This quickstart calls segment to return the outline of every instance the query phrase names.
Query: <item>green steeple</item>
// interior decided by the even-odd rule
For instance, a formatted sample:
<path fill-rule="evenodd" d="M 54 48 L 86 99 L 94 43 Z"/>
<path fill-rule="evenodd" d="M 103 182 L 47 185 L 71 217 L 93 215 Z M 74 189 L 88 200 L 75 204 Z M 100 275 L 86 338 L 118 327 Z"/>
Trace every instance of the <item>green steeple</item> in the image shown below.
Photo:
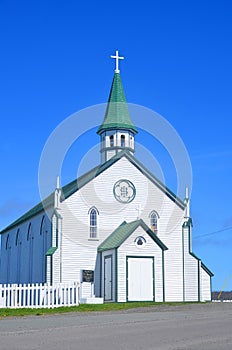
<path fill-rule="evenodd" d="M 137 133 L 137 130 L 130 118 L 129 112 L 121 79 L 119 72 L 115 72 L 108 101 L 108 103 L 104 119 L 102 124 L 97 131 L 98 135 L 107 130 L 116 129 L 125 129 L 129 130 L 135 134 Z"/>

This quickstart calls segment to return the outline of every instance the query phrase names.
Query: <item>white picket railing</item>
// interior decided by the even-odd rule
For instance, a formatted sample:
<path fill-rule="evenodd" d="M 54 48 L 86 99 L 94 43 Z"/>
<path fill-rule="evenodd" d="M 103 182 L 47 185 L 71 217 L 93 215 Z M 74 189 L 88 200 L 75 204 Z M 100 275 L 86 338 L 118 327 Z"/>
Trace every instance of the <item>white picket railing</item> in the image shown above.
<path fill-rule="evenodd" d="M 61 283 L 53 285 L 47 284 L 0 284 L 0 308 L 52 308 L 64 306 L 73 306 L 79 304 L 79 282 L 73 282 L 71 283 Z"/>

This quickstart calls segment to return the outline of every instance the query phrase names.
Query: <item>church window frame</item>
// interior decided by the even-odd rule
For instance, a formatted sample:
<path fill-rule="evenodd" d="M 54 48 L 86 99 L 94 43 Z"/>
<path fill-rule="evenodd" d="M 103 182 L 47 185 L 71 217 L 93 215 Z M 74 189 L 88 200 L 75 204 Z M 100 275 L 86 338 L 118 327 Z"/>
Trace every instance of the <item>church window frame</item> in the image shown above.
<path fill-rule="evenodd" d="M 45 216 L 43 215 L 40 225 L 40 236 L 42 236 L 44 227 L 45 225 Z"/>
<path fill-rule="evenodd" d="M 27 241 L 29 241 L 31 237 L 31 232 L 32 226 L 31 222 L 28 227 L 27 236 Z"/>
<path fill-rule="evenodd" d="M 59 243 L 59 220 L 57 214 L 56 217 L 56 234 L 55 239 L 56 243 L 56 247 L 58 247 Z"/>
<path fill-rule="evenodd" d="M 158 225 L 159 217 L 158 213 L 154 210 L 153 209 L 149 215 L 150 224 L 150 228 L 153 232 L 153 233 L 157 235 L 158 233 Z"/>
<path fill-rule="evenodd" d="M 16 237 L 15 241 L 15 245 L 18 246 L 19 244 L 20 233 L 20 229 L 17 229 Z"/>
<path fill-rule="evenodd" d="M 95 207 L 91 207 L 89 210 L 88 215 L 89 213 L 89 238 L 92 239 L 97 239 L 98 237 L 98 220 L 99 212 L 97 208 Z"/>
<path fill-rule="evenodd" d="M 110 135 L 109 140 L 110 138 L 110 147 L 113 147 L 114 145 L 114 135 Z"/>
<path fill-rule="evenodd" d="M 45 283 L 46 277 L 46 270 L 45 272 L 46 266 L 46 260 L 47 242 L 47 233 L 48 235 L 47 222 L 45 216 L 46 215 L 43 215 L 40 226 L 40 235 L 42 242 L 42 263 L 41 261 L 42 267 L 42 283 Z"/>
<path fill-rule="evenodd" d="M 120 137 L 121 141 L 121 147 L 125 147 L 126 141 L 125 135 L 121 135 L 121 139 Z"/>
<path fill-rule="evenodd" d="M 8 234 L 6 239 L 6 243 L 5 248 L 7 250 L 9 250 L 10 246 L 10 235 Z"/>

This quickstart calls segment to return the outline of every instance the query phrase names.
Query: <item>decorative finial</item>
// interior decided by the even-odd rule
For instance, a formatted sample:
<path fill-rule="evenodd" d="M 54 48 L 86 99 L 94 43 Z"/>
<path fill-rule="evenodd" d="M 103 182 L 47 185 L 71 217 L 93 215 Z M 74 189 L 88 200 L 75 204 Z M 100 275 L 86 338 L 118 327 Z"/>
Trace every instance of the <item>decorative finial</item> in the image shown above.
<path fill-rule="evenodd" d="M 123 60 L 124 58 L 125 57 L 120 57 L 118 53 L 118 50 L 116 50 L 116 55 L 115 56 L 111 55 L 110 57 L 115 59 L 116 60 L 116 64 L 115 73 L 119 73 L 120 72 L 119 67 L 119 59 Z"/>

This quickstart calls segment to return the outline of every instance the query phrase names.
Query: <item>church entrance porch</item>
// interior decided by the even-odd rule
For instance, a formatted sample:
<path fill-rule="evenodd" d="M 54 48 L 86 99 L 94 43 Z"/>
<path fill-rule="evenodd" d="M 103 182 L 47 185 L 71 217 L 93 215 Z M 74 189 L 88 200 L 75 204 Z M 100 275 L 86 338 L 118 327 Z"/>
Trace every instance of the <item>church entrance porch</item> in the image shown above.
<path fill-rule="evenodd" d="M 98 247 L 98 253 L 100 253 L 101 267 L 100 275 L 101 283 L 101 295 L 106 302 L 155 301 L 164 301 L 164 252 L 167 248 L 142 220 L 137 220 L 130 223 L 124 222 L 105 239 Z"/>
<path fill-rule="evenodd" d="M 127 301 L 154 301 L 154 257 L 127 257 Z"/>

